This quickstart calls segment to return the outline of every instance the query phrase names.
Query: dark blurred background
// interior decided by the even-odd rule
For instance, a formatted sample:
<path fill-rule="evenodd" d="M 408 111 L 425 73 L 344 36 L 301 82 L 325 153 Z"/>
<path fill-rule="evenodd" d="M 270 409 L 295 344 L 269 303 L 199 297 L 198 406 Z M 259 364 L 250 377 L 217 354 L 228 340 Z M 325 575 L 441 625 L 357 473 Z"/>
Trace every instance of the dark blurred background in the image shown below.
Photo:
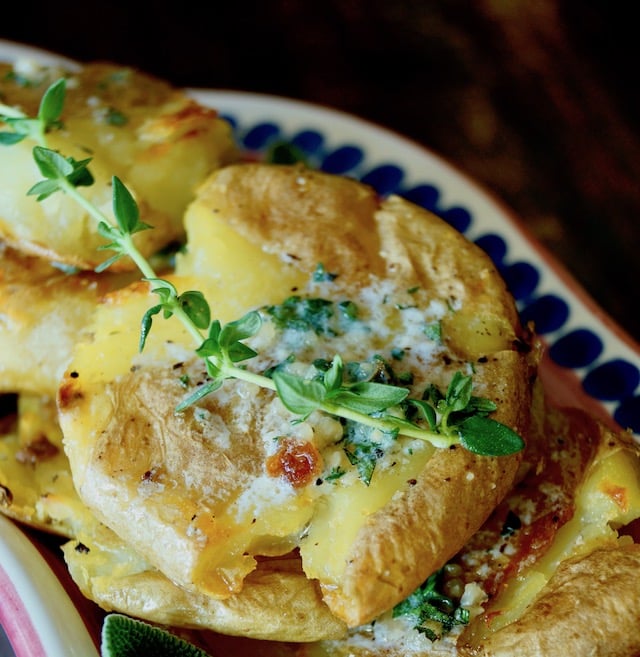
<path fill-rule="evenodd" d="M 640 206 L 640 123 L 638 85 L 639 47 L 632 3 L 534 0 L 343 0 L 294 0 L 209 2 L 202 8 L 188 2 L 13 3 L 2 9 L 0 37 L 37 45 L 82 60 L 105 59 L 142 68 L 179 85 L 256 91 L 302 99 L 342 109 L 398 131 L 439 153 L 504 201 L 592 295 L 636 340 L 640 340 L 640 256 L 638 249 Z"/>

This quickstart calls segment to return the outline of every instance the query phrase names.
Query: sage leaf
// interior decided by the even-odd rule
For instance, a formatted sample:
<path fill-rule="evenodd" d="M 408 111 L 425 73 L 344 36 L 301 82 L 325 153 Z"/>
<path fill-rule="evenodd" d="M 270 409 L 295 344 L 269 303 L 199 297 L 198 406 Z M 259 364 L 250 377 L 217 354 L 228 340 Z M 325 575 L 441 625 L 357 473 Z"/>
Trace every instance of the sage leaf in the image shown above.
<path fill-rule="evenodd" d="M 103 623 L 101 635 L 101 657 L 138 657 L 142 655 L 152 655 L 156 657 L 210 657 L 206 652 L 171 633 L 167 630 L 153 626 L 145 622 L 122 615 L 113 613 L 106 616 Z"/>

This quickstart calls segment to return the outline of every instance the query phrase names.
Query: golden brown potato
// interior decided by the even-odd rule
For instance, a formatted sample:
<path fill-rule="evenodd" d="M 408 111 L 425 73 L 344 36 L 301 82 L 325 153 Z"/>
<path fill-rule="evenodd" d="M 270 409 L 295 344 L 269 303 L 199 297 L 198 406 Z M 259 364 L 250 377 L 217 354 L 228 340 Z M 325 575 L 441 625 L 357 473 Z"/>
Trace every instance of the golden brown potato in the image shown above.
<path fill-rule="evenodd" d="M 67 77 L 67 95 L 62 117 L 63 127 L 47 135 L 47 146 L 79 161 L 91 157 L 90 169 L 95 179 L 94 185 L 80 188 L 82 193 L 108 217 L 112 217 L 111 202 L 111 177 L 117 175 L 135 196 L 140 206 L 142 219 L 155 228 L 136 234 L 136 244 L 146 256 L 183 236 L 182 217 L 186 205 L 192 200 L 195 186 L 211 171 L 236 158 L 230 126 L 212 110 L 199 105 L 182 91 L 139 71 L 109 63 L 92 62 L 73 72 L 36 66 L 29 62 L 18 62 L 13 65 L 0 63 L 0 101 L 10 108 L 16 108 L 29 116 L 35 116 L 42 96 L 48 85 L 60 77 Z M 42 177 L 33 160 L 32 150 L 36 142 L 30 138 L 11 146 L 0 146 L 0 239 L 27 253 L 81 268 L 92 269 L 112 253 L 96 250 L 107 241 L 97 233 L 97 221 L 70 197 L 59 192 L 40 202 L 26 193 Z M 133 268 L 126 257 L 116 263 L 115 268 Z"/>
<path fill-rule="evenodd" d="M 188 591 L 224 600 L 238 594 L 261 557 L 284 555 L 299 545 L 305 576 L 319 581 L 326 604 L 345 624 L 357 627 L 395 605 L 460 549 L 510 488 L 522 456 L 478 457 L 461 448 L 438 450 L 416 438 L 392 439 L 379 430 L 370 435 L 382 445 L 370 483 L 364 482 L 344 451 L 345 429 L 340 422 L 317 411 L 296 423 L 272 392 L 236 378 L 178 415 L 174 407 L 207 378 L 201 362 L 193 358 L 193 338 L 174 320 L 155 324 L 143 355 L 137 354 L 139 318 L 154 301 L 144 284 L 110 295 L 96 314 L 91 340 L 79 343 L 59 393 L 60 418 L 76 487 L 85 503 L 130 546 L 145 554 L 154 567 Z M 498 403 L 497 419 L 527 435 L 531 387 L 536 361 L 518 324 L 512 299 L 488 257 L 438 218 L 398 198 L 379 200 L 371 189 L 359 183 L 301 168 L 252 164 L 227 167 L 209 177 L 186 215 L 188 245 L 171 280 L 179 290 L 204 289 L 216 316 L 226 321 L 254 308 L 261 309 L 264 327 L 249 343 L 261 354 L 246 366 L 261 371 L 284 363 L 295 353 L 294 371 L 309 371 L 315 361 L 341 354 L 345 361 L 371 367 L 374 353 L 396 366 L 412 373 L 411 393 L 419 397 L 430 382 L 444 389 L 456 371 L 473 372 L 474 392 Z M 330 303 L 353 302 L 360 312 L 354 324 L 343 324 L 338 312 L 327 329 L 280 329 L 267 306 L 282 304 L 294 291 L 294 300 L 322 298 Z M 332 276 L 318 283 L 312 276 L 320 262 Z M 285 469 L 289 459 L 305 461 L 303 474 Z M 442 337 L 427 335 L 426 326 L 442 324 Z M 481 320 L 470 327 L 468 317 Z"/>
<path fill-rule="evenodd" d="M 469 629 L 459 626 L 434 643 L 413 628 L 414 620 L 383 614 L 375 623 L 351 630 L 346 638 L 294 645 L 211 635 L 195 637 L 212 650 L 234 657 L 250 654 L 301 657 L 399 657 L 449 654 L 473 657 L 526 656 L 555 657 L 567 639 L 584 654 L 588 648 L 605 657 L 634 654 L 638 647 L 636 632 L 640 549 L 622 529 L 640 515 L 640 449 L 625 437 L 612 434 L 579 411 L 546 407 L 536 409 L 538 444 L 531 444 L 525 456 L 526 474 L 453 562 L 457 569 L 450 572 L 467 584 L 462 602 L 474 619 Z M 229 600 L 198 602 L 201 598 L 176 591 L 127 547 L 99 533 L 89 549 L 76 550 L 72 542 L 64 549 L 72 572 L 85 594 L 106 607 L 181 626 L 192 626 L 181 616 L 211 622 L 210 609 L 223 609 L 253 594 L 253 575 L 248 576 L 244 593 Z M 513 581 L 518 592 L 509 599 L 507 625 L 494 624 L 501 591 L 508 590 Z M 251 636 L 233 614 L 226 630 Z M 497 631 L 484 630 L 480 640 L 472 635 L 491 618 Z M 507 513 L 518 513 L 524 522 L 518 529 Z M 172 616 L 163 604 L 168 601 L 180 610 Z M 215 622 L 204 627 L 222 628 L 218 614 Z M 509 522 L 512 533 L 503 531 Z M 498 603 L 487 603 L 487 596 Z M 197 609 L 189 609 L 195 600 Z"/>
<path fill-rule="evenodd" d="M 537 443 L 530 444 L 525 455 L 521 478 L 488 520 L 447 566 L 446 584 L 438 592 L 457 591 L 461 606 L 470 612 L 470 625 L 458 625 L 433 643 L 414 629 L 415 619 L 384 614 L 372 624 L 350 630 L 345 640 L 324 641 L 300 648 L 295 657 L 395 657 L 449 655 L 464 657 L 556 657 L 565 653 L 569 644 L 572 652 L 610 657 L 636 654 L 640 647 L 638 634 L 640 575 L 640 546 L 626 529 L 640 518 L 640 448 L 625 434 L 615 434 L 576 409 L 557 409 L 538 398 L 535 413 Z M 242 654 L 227 643 L 224 650 L 232 657 Z M 439 633 L 437 624 L 429 625 Z"/>
<path fill-rule="evenodd" d="M 107 292 L 123 286 L 134 280 L 135 274 L 105 272 L 99 275 L 92 272 L 66 273 L 40 258 L 26 256 L 0 243 L 0 376 L 0 392 L 22 392 L 48 396 L 55 401 L 59 383 L 70 358 L 72 349 L 96 307 L 101 296 Z"/>

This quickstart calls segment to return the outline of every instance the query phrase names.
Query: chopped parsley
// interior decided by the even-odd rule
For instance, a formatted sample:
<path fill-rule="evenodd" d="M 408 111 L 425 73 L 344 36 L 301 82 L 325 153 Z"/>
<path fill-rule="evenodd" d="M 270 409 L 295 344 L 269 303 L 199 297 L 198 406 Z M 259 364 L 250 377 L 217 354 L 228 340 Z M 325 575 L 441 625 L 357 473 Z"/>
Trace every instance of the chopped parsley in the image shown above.
<path fill-rule="evenodd" d="M 444 569 L 440 569 L 433 574 L 415 591 L 403 601 L 393 608 L 393 617 L 406 616 L 412 619 L 414 623 L 414 629 L 423 634 L 431 641 L 436 641 L 445 633 L 449 632 L 457 625 L 467 624 L 469 620 L 469 611 L 460 607 L 457 601 L 441 592 L 443 581 Z"/>
<path fill-rule="evenodd" d="M 365 485 L 369 486 L 377 461 L 384 456 L 384 450 L 379 441 L 373 438 L 374 429 L 351 421 L 346 421 L 343 442 L 344 451 L 349 461 L 357 470 L 360 478 Z"/>
<path fill-rule="evenodd" d="M 322 263 L 318 263 L 315 270 L 313 274 L 312 280 L 315 282 L 332 282 L 337 278 L 338 274 L 334 273 L 328 272 L 325 267 Z"/>
<path fill-rule="evenodd" d="M 323 298 L 308 298 L 293 294 L 280 304 L 267 306 L 263 309 L 272 319 L 275 325 L 282 330 L 289 329 L 300 331 L 314 331 L 317 335 L 336 336 L 348 330 L 348 325 L 358 319 L 358 307 L 353 301 L 342 301 L 337 303 Z"/>

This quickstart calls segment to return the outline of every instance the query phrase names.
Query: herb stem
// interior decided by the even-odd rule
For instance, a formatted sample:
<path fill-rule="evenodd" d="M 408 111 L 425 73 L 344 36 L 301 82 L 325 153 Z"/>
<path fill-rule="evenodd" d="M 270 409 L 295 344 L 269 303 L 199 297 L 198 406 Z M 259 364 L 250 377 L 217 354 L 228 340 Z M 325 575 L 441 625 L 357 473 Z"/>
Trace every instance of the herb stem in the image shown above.
<path fill-rule="evenodd" d="M 22 119 L 27 119 L 26 115 L 14 107 L 7 105 L 3 103 L 0 103 L 0 115 L 7 118 Z"/>
<path fill-rule="evenodd" d="M 387 418 L 377 418 L 345 407 L 332 404 L 329 402 L 324 402 L 320 405 L 320 409 L 330 414 L 344 418 L 386 433 L 397 432 L 401 435 L 422 440 L 430 443 L 437 448 L 447 448 L 454 444 L 457 440 L 441 434 L 423 429 L 417 426 L 410 426 L 404 423 L 400 426 Z"/>

